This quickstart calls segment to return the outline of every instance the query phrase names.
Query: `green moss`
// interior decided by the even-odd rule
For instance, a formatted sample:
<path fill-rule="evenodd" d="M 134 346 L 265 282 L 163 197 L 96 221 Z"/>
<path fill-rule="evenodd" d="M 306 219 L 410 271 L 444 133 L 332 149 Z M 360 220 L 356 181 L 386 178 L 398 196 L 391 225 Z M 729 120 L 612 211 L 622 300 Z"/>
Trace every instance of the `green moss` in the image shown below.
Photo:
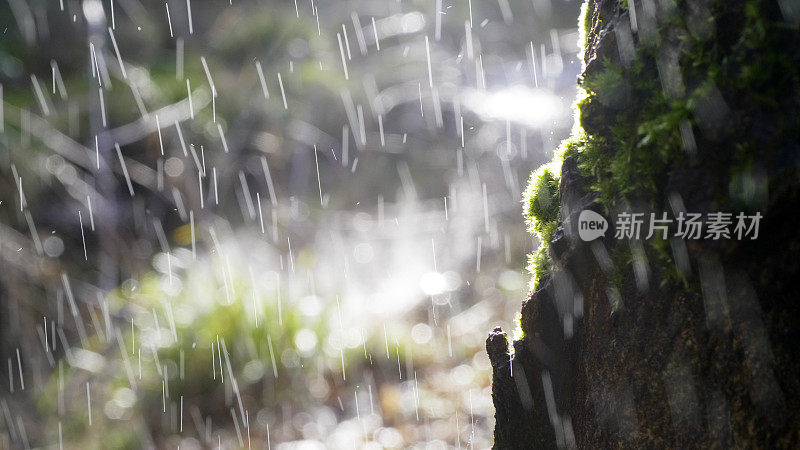
<path fill-rule="evenodd" d="M 583 4 L 579 21 L 581 54 L 585 66 L 591 58 L 600 58 L 584 71 L 575 107 L 576 121 L 572 135 L 563 142 L 553 161 L 532 173 L 525 195 L 524 210 L 529 230 L 538 236 L 541 246 L 528 258 L 532 289 L 552 266 L 548 250 L 551 235 L 559 220 L 558 186 L 561 162 L 567 157 L 575 158 L 581 173 L 607 214 L 623 205 L 645 205 L 655 211 L 666 211 L 667 185 L 688 168 L 701 166 L 709 179 L 719 180 L 719 187 L 697 194 L 707 197 L 717 210 L 752 210 L 766 206 L 766 179 L 756 164 L 764 150 L 764 136 L 775 135 L 800 138 L 800 127 L 793 125 L 797 121 L 780 113 L 789 106 L 781 92 L 792 92 L 800 82 L 800 70 L 786 50 L 792 44 L 784 25 L 774 20 L 774 10 L 758 0 L 740 0 L 743 16 L 734 18 L 719 16 L 722 0 L 714 0 L 709 5 L 709 32 L 687 23 L 686 4 L 682 1 L 662 13 L 657 30 L 638 40 L 632 60 L 625 64 L 609 60 L 615 55 L 595 55 L 596 48 L 588 48 L 600 21 L 606 20 L 593 0 Z M 645 245 L 651 264 L 669 279 L 680 281 L 667 243 Z M 711 107 L 718 114 L 719 99 L 734 113 L 724 118 L 724 134 L 718 139 L 708 139 L 706 117 Z M 760 108 L 769 122 L 769 130 L 754 138 L 752 131 L 761 118 L 736 115 L 735 111 L 740 102 Z M 695 134 L 697 147 L 685 144 L 682 128 Z M 622 0 L 621 8 L 629 6 Z"/>
<path fill-rule="evenodd" d="M 710 107 L 735 109 L 742 102 L 773 113 L 771 127 L 779 134 L 789 134 L 791 119 L 780 113 L 782 100 L 800 81 L 798 66 L 785 50 L 788 44 L 784 25 L 770 20 L 770 7 L 756 0 L 745 0 L 743 17 L 735 20 L 720 16 L 708 24 L 718 35 L 739 36 L 723 39 L 710 39 L 714 34 L 695 32 L 687 26 L 682 3 L 661 18 L 661 27 L 656 39 L 639 41 L 633 62 L 624 65 L 605 60 L 581 80 L 582 93 L 577 104 L 578 122 L 587 134 L 578 150 L 580 167 L 607 210 L 620 203 L 645 202 L 656 208 L 663 206 L 666 180 L 677 170 L 701 163 L 724 186 L 737 168 L 746 167 L 763 146 L 763 142 L 756 142 L 746 132 L 758 118 L 732 115 L 725 118 L 723 139 L 702 142 L 699 155 L 686 148 L 680 132 L 681 126 L 693 128 L 699 139 L 705 138 L 702 121 L 707 120 L 709 99 L 718 100 Z M 730 206 L 724 189 L 714 193 L 718 207 Z M 710 4 L 712 16 L 722 5 L 722 1 Z M 584 16 L 584 29 L 590 19 Z"/>
<path fill-rule="evenodd" d="M 582 55 L 587 45 L 588 39 L 592 26 L 592 16 L 593 8 L 588 1 L 582 3 L 578 22 L 580 26 L 578 27 L 579 37 L 578 44 L 579 52 L 579 56 Z M 583 58 L 580 59 L 583 63 Z"/>
<path fill-rule="evenodd" d="M 522 327 L 521 320 L 522 322 L 522 315 L 520 310 L 515 316 L 514 322 L 515 326 L 513 333 L 513 337 L 515 341 L 521 340 L 525 338 L 525 333 Z M 513 350 L 513 346 L 510 346 L 510 350 L 514 351 Z"/>
<path fill-rule="evenodd" d="M 559 178 L 556 174 L 554 164 L 550 163 L 542 166 L 533 172 L 529 180 L 528 185 L 524 194 L 524 216 L 528 221 L 529 227 L 529 231 L 535 232 L 541 239 L 543 229 L 550 223 L 559 219 L 559 211 L 558 188 Z"/>
<path fill-rule="evenodd" d="M 527 269 L 532 275 L 529 286 L 532 291 L 536 291 L 539 282 L 545 274 L 552 270 L 553 264 L 549 254 L 549 249 L 550 241 L 554 232 L 558 225 L 558 221 L 553 221 L 545 225 L 540 236 L 540 244 L 536 251 L 528 256 L 528 262 Z"/>
<path fill-rule="evenodd" d="M 625 100 L 626 90 L 628 86 L 623 67 L 612 63 L 607 59 L 603 61 L 603 70 L 595 75 L 585 78 L 582 84 L 583 89 L 591 94 L 604 105 L 615 107 Z"/>
<path fill-rule="evenodd" d="M 643 200 L 655 207 L 663 200 L 659 194 L 670 168 L 685 162 L 687 156 L 680 133 L 680 123 L 690 120 L 690 110 L 687 101 L 669 98 L 662 88 L 651 49 L 645 47 L 638 50 L 636 60 L 626 67 L 604 60 L 600 69 L 586 76 L 581 83 L 585 93 L 577 103 L 579 124 L 585 131 L 578 159 L 583 175 L 589 178 L 592 189 L 598 193 L 599 201 L 608 210 L 618 203 L 630 203 Z"/>
<path fill-rule="evenodd" d="M 556 228 L 560 217 L 559 186 L 560 177 L 558 175 L 562 159 L 558 152 L 553 161 L 542 166 L 532 173 L 523 197 L 523 214 L 527 220 L 529 232 L 535 234 L 539 240 L 539 247 L 533 254 L 529 255 L 528 269 L 532 276 L 530 284 L 531 289 L 535 289 L 542 275 L 553 267 L 549 257 L 549 243 Z"/>

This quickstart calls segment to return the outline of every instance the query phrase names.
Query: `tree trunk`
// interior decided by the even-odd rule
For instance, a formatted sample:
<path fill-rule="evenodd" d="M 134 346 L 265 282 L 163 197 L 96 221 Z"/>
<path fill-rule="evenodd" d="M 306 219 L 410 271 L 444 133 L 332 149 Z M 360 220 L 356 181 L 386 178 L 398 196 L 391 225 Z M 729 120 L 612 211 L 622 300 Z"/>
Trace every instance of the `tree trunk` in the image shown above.
<path fill-rule="evenodd" d="M 578 103 L 580 129 L 565 146 L 559 159 L 558 218 L 552 233 L 543 238 L 543 269 L 521 310 L 522 338 L 514 342 L 511 355 L 504 332 L 496 328 L 486 341 L 493 368 L 493 398 L 496 410 L 495 448 L 797 448 L 800 444 L 800 274 L 800 244 L 796 223 L 800 206 L 800 3 L 790 0 L 589 0 L 585 8 L 585 68 L 578 81 L 585 93 Z M 758 238 L 708 238 L 677 237 L 674 219 L 667 239 L 644 239 L 614 236 L 622 228 L 621 213 L 640 212 L 675 218 L 681 213 L 732 213 L 733 232 L 737 214 L 760 215 Z M 604 237 L 588 242 L 579 237 L 578 218 L 582 210 L 593 210 L 612 222 Z"/>

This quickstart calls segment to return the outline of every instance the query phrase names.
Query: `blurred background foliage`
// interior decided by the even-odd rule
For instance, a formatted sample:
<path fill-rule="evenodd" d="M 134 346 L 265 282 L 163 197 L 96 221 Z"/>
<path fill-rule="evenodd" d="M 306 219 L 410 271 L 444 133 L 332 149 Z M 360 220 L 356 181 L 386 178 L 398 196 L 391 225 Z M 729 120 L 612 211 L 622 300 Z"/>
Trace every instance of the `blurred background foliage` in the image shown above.
<path fill-rule="evenodd" d="M 9 368 L 0 372 L 0 437 L 3 447 L 128 448 L 275 446 L 282 448 L 485 447 L 491 444 L 490 367 L 482 344 L 487 332 L 514 315 L 525 292 L 524 256 L 534 248 L 520 214 L 521 187 L 531 169 L 546 161 L 573 124 L 570 107 L 575 91 L 578 2 L 557 0 L 297 2 L 254 1 L 208 2 L 116 0 L 8 1 L 0 5 L 0 84 L 3 90 L 0 147 L 0 358 Z"/>

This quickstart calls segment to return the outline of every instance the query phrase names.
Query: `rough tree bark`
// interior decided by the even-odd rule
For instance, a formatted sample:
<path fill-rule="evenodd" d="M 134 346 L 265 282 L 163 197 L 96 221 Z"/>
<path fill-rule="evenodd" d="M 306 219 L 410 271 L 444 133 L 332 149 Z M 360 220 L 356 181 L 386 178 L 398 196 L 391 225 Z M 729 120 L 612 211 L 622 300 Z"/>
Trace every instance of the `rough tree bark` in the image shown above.
<path fill-rule="evenodd" d="M 796 223 L 800 209 L 800 3 L 790 0 L 588 0 L 585 15 L 584 70 L 578 81 L 587 94 L 578 103 L 580 134 L 563 153 L 558 180 L 558 216 L 552 234 L 544 234 L 546 269 L 522 307 L 520 325 L 524 335 L 509 347 L 505 333 L 497 327 L 486 341 L 493 368 L 493 398 L 496 411 L 495 448 L 797 448 L 800 444 L 800 269 L 800 240 Z M 621 210 L 681 212 L 749 211 L 762 214 L 758 239 L 676 240 L 661 242 L 615 239 L 613 229 L 597 241 L 583 242 L 577 235 L 577 215 L 588 208 L 611 218 Z"/>

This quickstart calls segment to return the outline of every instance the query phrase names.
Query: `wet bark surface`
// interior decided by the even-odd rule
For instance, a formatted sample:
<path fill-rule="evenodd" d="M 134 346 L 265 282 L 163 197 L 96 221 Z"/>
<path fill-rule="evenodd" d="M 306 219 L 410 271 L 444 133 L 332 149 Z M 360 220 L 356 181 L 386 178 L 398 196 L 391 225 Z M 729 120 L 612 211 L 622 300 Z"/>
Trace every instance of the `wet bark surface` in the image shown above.
<path fill-rule="evenodd" d="M 769 108 L 753 93 L 722 85 L 709 102 L 724 101 L 724 115 L 717 106 L 696 105 L 692 125 L 699 155 L 688 164 L 664 167 L 655 198 L 640 199 L 667 208 L 670 194 L 677 191 L 686 210 L 709 213 L 724 205 L 719 199 L 729 194 L 734 152 L 746 152 L 764 174 L 766 189 L 758 240 L 686 241 L 681 264 L 673 244 L 671 263 L 648 262 L 643 281 L 630 262 L 620 271 L 610 270 L 607 260 L 622 246 L 633 248 L 641 243 L 613 240 L 613 232 L 591 243 L 577 238 L 577 214 L 586 209 L 603 211 L 591 182 L 579 169 L 575 156 L 563 160 L 559 190 L 561 217 L 549 249 L 554 268 L 522 304 L 521 327 L 525 337 L 508 345 L 506 335 L 497 327 L 486 341 L 493 368 L 493 398 L 496 410 L 495 448 L 797 448 L 800 444 L 800 292 L 798 288 L 800 244 L 796 224 L 800 206 L 799 145 L 796 127 L 800 113 L 798 80 L 773 73 L 765 76 L 789 90 L 764 90 Z M 633 31 L 630 12 L 614 0 L 590 0 L 584 77 L 612 65 L 626 64 L 627 39 L 637 49 L 646 37 L 646 8 L 654 8 L 653 22 L 667 2 L 637 2 L 638 31 Z M 759 19 L 784 29 L 765 45 L 776 46 L 790 61 L 798 62 L 798 24 L 780 12 L 777 4 L 740 1 L 726 2 L 678 2 L 687 12 L 703 7 L 716 26 L 709 57 L 723 62 L 727 52 L 737 51 L 729 33 L 749 32 Z M 627 102 L 646 102 L 650 99 L 634 97 L 620 100 L 624 105 L 598 105 L 581 110 L 581 122 L 588 135 L 608 134 Z M 653 38 L 669 43 L 673 35 L 664 27 L 652 27 Z M 671 264 L 683 275 L 678 281 L 669 274 Z M 689 74 L 688 62 L 679 57 L 678 68 Z M 754 144 L 743 150 L 734 150 L 743 139 Z M 761 16 L 744 13 L 755 4 Z"/>

